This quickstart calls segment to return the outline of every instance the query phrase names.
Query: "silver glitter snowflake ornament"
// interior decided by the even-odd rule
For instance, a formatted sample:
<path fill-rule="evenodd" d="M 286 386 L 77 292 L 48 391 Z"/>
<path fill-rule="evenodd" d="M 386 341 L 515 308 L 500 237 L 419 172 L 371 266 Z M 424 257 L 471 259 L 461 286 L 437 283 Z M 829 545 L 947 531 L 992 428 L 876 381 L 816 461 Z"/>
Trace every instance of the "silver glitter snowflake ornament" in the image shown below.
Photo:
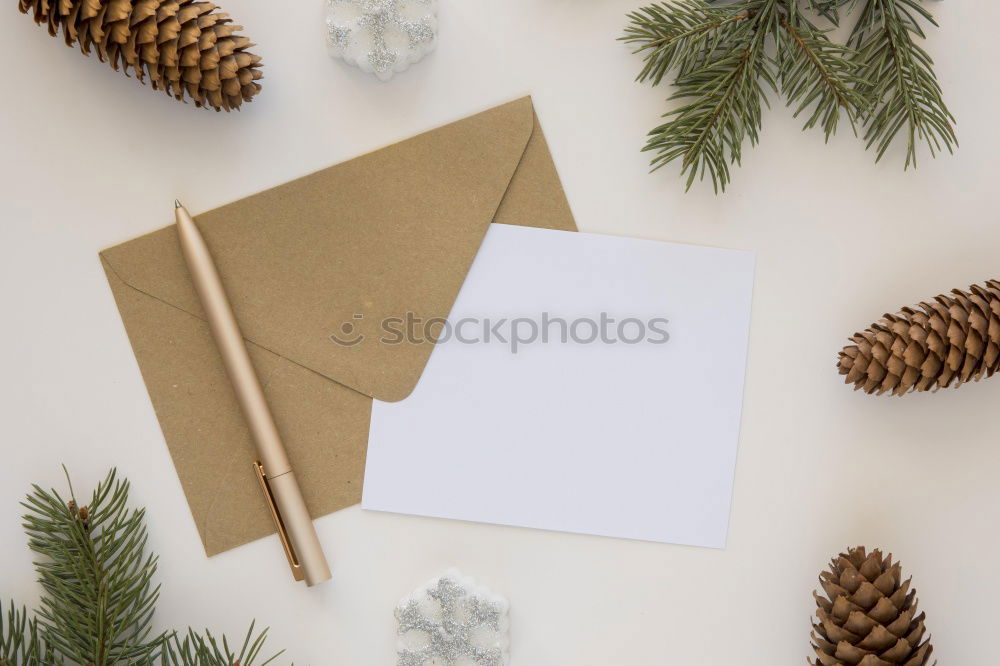
<path fill-rule="evenodd" d="M 329 0 L 326 21 L 328 46 L 332 56 L 339 57 L 382 80 L 389 80 L 394 73 L 404 70 L 435 48 L 437 35 L 436 0 Z"/>
<path fill-rule="evenodd" d="M 398 666 L 506 666 L 508 662 L 508 602 L 455 570 L 451 570 L 431 581 L 400 602 L 395 612 L 398 623 Z"/>

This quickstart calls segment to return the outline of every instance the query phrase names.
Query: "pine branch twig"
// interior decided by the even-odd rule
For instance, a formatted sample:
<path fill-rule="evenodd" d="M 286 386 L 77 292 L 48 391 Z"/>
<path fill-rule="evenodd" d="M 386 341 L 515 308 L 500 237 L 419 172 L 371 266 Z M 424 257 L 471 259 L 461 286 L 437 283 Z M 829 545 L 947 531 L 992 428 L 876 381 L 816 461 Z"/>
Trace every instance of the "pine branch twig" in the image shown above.
<path fill-rule="evenodd" d="M 0 666 L 48 666 L 54 663 L 51 654 L 40 637 L 36 620 L 30 616 L 25 608 L 17 608 L 11 601 L 5 618 L 2 612 L 2 604 L 0 604 Z"/>
<path fill-rule="evenodd" d="M 846 118 L 856 135 L 860 125 L 868 148 L 874 147 L 879 162 L 900 133 L 908 139 L 904 169 L 916 164 L 918 143 L 927 144 L 932 156 L 946 149 L 951 153 L 958 143 L 952 115 L 945 105 L 929 54 L 916 41 L 924 37 L 921 22 L 937 25 L 920 0 L 681 0 L 651 4 L 628 14 L 629 22 L 622 37 L 644 61 L 636 80 L 656 85 L 672 74 L 674 93 L 668 100 L 682 103 L 662 117 L 666 120 L 649 132 L 644 150 L 656 153 L 650 163 L 654 171 L 673 161 L 680 161 L 688 190 L 696 179 L 710 178 L 716 192 L 725 190 L 731 179 L 730 166 L 741 162 L 744 142 L 758 143 L 762 107 L 768 104 L 768 88 L 783 99 L 797 117 L 805 115 L 804 129 L 822 127 L 827 142 Z M 838 23 L 844 10 L 859 8 L 860 17 L 846 45 L 835 42 L 807 16 Z"/>
<path fill-rule="evenodd" d="M 22 504 L 28 510 L 23 521 L 31 550 L 41 557 L 34 563 L 44 593 L 35 619 L 11 606 L 6 625 L 0 616 L 0 666 L 57 666 L 63 662 L 88 666 L 254 666 L 261 655 L 267 629 L 256 633 L 252 623 L 238 652 L 232 649 L 224 635 L 219 641 L 210 632 L 198 633 L 190 629 L 182 639 L 174 631 L 153 635 L 151 622 L 160 587 L 152 583 L 159 558 L 146 552 L 145 510 L 128 507 L 129 482 L 118 479 L 115 469 L 97 486 L 88 505 L 80 506 L 70 483 L 68 502 L 56 490 L 44 490 L 36 485 Z M 280 652 L 257 665 L 264 666 L 278 657 Z"/>
<path fill-rule="evenodd" d="M 840 15 L 841 9 L 846 5 L 853 5 L 857 0 L 809 0 L 808 6 L 813 11 L 817 13 L 834 25 L 839 25 Z"/>
<path fill-rule="evenodd" d="M 665 114 L 667 121 L 651 131 L 644 150 L 657 153 L 652 161 L 653 171 L 677 159 L 681 159 L 681 174 L 685 176 L 688 190 L 696 178 L 703 179 L 708 174 L 716 191 L 725 189 L 730 180 L 729 163 L 740 163 L 744 141 L 757 144 L 763 106 L 767 104 L 764 84 L 776 92 L 778 86 L 771 68 L 771 59 L 765 50 L 768 37 L 777 30 L 779 0 L 745 0 L 723 9 L 737 16 L 745 14 L 747 18 L 727 23 L 709 59 L 695 68 L 680 74 L 675 83 L 676 93 L 669 99 L 685 101 L 683 105 Z"/>
<path fill-rule="evenodd" d="M 656 4 L 638 9 L 628 15 L 630 22 L 620 40 L 636 46 L 634 53 L 643 55 L 644 66 L 637 78 L 639 82 L 651 81 L 653 85 L 658 85 L 666 74 L 673 70 L 682 75 L 704 65 L 722 48 L 732 26 L 750 18 L 750 12 L 714 8 L 699 0 L 681 0 L 673 4 Z"/>
<path fill-rule="evenodd" d="M 144 663 L 154 660 L 164 636 L 151 636 L 151 619 L 159 591 L 151 582 L 156 569 L 156 556 L 144 554 L 147 539 L 143 510 L 130 510 L 126 505 L 129 487 L 128 481 L 118 481 L 113 469 L 94 492 L 89 505 L 80 507 L 70 486 L 71 501 L 64 501 L 55 490 L 45 491 L 36 485 L 24 504 L 29 511 L 24 520 L 31 550 L 43 558 L 35 564 L 44 593 L 38 613 L 39 623 L 45 640 L 67 659 L 77 663 L 99 666 Z"/>
<path fill-rule="evenodd" d="M 954 118 L 944 102 L 942 91 L 934 73 L 932 58 L 914 39 L 926 37 L 920 25 L 920 19 L 936 26 L 933 16 L 921 6 L 920 0 L 865 0 L 865 5 L 848 43 L 856 50 L 855 61 L 861 65 L 860 76 L 865 82 L 858 86 L 858 91 L 872 101 L 873 109 L 865 116 L 866 132 L 866 147 L 876 147 L 876 161 L 880 161 L 900 132 L 906 137 L 907 145 L 904 169 L 917 165 L 917 143 L 927 145 L 932 157 L 944 149 L 951 153 L 958 142 L 953 126 Z"/>
<path fill-rule="evenodd" d="M 183 639 L 174 634 L 165 642 L 162 666 L 251 666 L 260 655 L 267 633 L 266 629 L 255 635 L 252 622 L 238 653 L 231 649 L 224 635 L 220 643 L 207 629 L 203 635 L 189 629 Z M 275 660 L 283 651 L 263 661 L 259 666 L 265 666 Z"/>
<path fill-rule="evenodd" d="M 810 108 L 812 112 L 802 129 L 810 129 L 818 124 L 822 127 L 827 141 L 837 131 L 842 112 L 854 129 L 856 119 L 863 113 L 868 102 L 857 87 L 865 82 L 857 75 L 861 65 L 852 59 L 853 51 L 847 47 L 833 42 L 820 30 L 803 16 L 793 3 L 788 13 L 780 18 L 782 30 L 777 33 L 777 57 L 781 92 L 788 106 L 795 106 L 794 117 L 798 116 Z"/>

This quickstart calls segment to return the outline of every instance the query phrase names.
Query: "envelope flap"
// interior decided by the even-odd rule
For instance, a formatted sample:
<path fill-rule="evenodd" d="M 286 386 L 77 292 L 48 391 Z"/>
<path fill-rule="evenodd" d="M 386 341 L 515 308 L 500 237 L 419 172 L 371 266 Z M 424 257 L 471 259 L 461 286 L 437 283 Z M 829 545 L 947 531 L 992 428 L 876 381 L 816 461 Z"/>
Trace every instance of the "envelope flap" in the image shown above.
<path fill-rule="evenodd" d="M 485 233 L 494 218 L 534 128 L 531 99 L 526 97 L 201 214 L 196 218 L 217 263 L 245 337 L 257 345 L 367 395 L 386 401 L 401 400 L 412 391 L 432 351 L 433 320 L 447 316 Z M 117 277 L 138 291 L 204 319 L 172 225 L 102 252 L 102 256 Z M 400 335 L 410 321 L 410 335 Z"/>

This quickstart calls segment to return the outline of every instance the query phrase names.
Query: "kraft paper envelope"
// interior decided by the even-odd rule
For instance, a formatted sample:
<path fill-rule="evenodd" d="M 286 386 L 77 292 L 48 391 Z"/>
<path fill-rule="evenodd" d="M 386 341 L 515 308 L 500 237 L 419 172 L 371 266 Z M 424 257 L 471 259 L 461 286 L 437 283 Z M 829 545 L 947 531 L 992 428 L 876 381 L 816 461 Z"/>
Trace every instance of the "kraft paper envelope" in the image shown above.
<path fill-rule="evenodd" d="M 312 515 L 318 517 L 360 502 L 372 398 L 397 402 L 413 391 L 434 343 L 383 345 L 380 321 L 410 313 L 425 320 L 447 316 L 490 222 L 572 230 L 576 228 L 529 97 L 523 98 L 196 216 L 197 221 L 216 260 Z M 206 552 L 212 555 L 275 532 L 251 466 L 255 452 L 185 266 L 173 225 L 101 252 L 101 259 Z M 354 346 L 334 343 L 332 334 L 348 341 L 366 336 Z"/>

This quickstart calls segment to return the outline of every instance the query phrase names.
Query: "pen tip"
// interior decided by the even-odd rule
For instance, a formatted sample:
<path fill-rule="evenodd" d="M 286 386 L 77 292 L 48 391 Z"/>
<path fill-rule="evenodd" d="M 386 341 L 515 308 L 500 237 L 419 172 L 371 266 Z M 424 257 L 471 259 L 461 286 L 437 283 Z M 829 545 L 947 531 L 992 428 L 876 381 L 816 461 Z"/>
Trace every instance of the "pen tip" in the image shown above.
<path fill-rule="evenodd" d="M 181 208 L 182 206 L 183 205 L 179 202 L 176 198 L 174 202 L 175 208 Z"/>

